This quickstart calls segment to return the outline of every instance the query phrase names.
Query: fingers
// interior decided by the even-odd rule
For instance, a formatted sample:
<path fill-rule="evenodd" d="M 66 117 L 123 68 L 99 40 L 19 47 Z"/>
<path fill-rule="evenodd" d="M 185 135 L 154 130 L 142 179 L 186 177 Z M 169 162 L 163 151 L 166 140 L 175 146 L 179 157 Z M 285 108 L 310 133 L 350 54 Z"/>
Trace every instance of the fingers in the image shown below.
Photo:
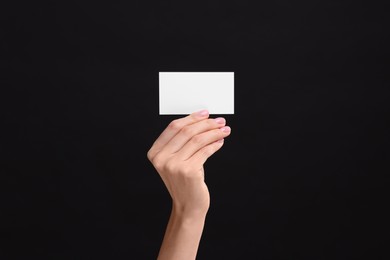
<path fill-rule="evenodd" d="M 186 143 L 196 136 L 208 131 L 215 129 L 218 129 L 224 126 L 226 122 L 224 118 L 217 118 L 215 119 L 209 119 L 203 120 L 193 124 L 183 127 L 166 145 L 163 149 L 164 153 L 172 154 L 177 152 L 186 145 Z"/>
<path fill-rule="evenodd" d="M 189 161 L 194 165 L 203 165 L 207 160 L 207 159 L 220 149 L 221 149 L 224 143 L 224 139 L 221 139 L 208 145 L 202 148 L 195 153 L 188 161 Z"/>
<path fill-rule="evenodd" d="M 196 135 L 187 142 L 181 149 L 178 153 L 178 157 L 182 160 L 187 160 L 200 150 L 212 143 L 213 143 L 226 137 L 231 134 L 230 133 L 231 131 L 230 127 L 226 126 L 221 128 L 215 129 Z"/>
<path fill-rule="evenodd" d="M 183 118 L 177 119 L 171 122 L 168 126 L 160 135 L 154 143 L 148 153 L 148 158 L 151 159 L 178 133 L 182 128 L 186 126 L 208 118 L 210 113 L 206 110 L 200 110 L 202 111 L 195 112 Z"/>

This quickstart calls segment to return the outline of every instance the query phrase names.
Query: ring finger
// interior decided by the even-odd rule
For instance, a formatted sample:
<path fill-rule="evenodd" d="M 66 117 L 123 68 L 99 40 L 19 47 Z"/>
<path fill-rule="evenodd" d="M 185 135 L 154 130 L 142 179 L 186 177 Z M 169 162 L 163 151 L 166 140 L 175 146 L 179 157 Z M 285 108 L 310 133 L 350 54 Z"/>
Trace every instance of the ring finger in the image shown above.
<path fill-rule="evenodd" d="M 209 144 L 224 138 L 229 135 L 230 135 L 231 130 L 229 126 L 226 126 L 221 128 L 208 131 L 201 134 L 195 136 L 185 144 L 182 148 L 178 153 L 179 158 L 182 160 L 186 160 L 190 158 L 198 151 Z"/>

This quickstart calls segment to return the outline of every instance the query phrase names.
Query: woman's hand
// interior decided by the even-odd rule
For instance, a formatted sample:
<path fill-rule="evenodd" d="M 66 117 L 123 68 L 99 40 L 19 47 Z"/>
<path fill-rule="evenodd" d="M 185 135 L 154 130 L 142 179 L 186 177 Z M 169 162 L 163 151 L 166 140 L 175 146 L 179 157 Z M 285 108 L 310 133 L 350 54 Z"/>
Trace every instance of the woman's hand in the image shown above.
<path fill-rule="evenodd" d="M 204 181 L 204 170 L 203 165 L 209 157 L 221 148 L 223 144 L 223 139 L 230 134 L 230 127 L 225 126 L 225 118 L 208 119 L 208 111 L 200 111 L 183 118 L 172 121 L 155 142 L 148 153 L 148 157 L 160 175 L 166 186 L 172 198 L 175 209 L 180 213 L 190 214 L 200 212 L 206 212 L 209 206 L 209 195 L 207 187 Z"/>
<path fill-rule="evenodd" d="M 204 220 L 210 203 L 210 199 L 208 189 L 204 181 L 204 170 L 203 165 L 209 157 L 221 148 L 223 144 L 224 138 L 230 134 L 230 127 L 226 126 L 225 118 L 209 119 L 209 115 L 208 111 L 204 110 L 192 114 L 186 117 L 172 121 L 153 144 L 147 155 L 150 160 L 158 172 L 172 197 L 173 205 L 171 216 L 160 252 L 159 259 L 194 259 L 195 257 L 200 238 L 203 228 Z M 186 223 L 191 225 L 188 227 L 182 227 Z"/>

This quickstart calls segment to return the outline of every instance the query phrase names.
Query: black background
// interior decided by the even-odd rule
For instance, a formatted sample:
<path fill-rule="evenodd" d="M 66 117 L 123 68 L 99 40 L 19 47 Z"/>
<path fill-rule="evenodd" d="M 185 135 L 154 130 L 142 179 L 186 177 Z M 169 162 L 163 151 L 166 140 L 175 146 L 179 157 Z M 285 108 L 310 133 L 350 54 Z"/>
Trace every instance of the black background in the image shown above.
<path fill-rule="evenodd" d="M 16 2 L 1 6 L 1 134 L 0 141 L 1 163 L 1 230 L 0 259 L 156 259 L 170 210 L 170 199 L 161 181 L 146 157 L 146 153 L 154 140 L 170 121 L 178 117 L 158 115 L 158 71 L 235 71 L 235 114 L 225 116 L 233 131 L 222 150 L 206 163 L 206 178 L 212 201 L 198 255 L 198 259 L 388 259 L 387 198 L 389 164 L 389 48 L 387 20 L 389 4 L 364 1 L 210 1 L 123 1 L 102 3 L 73 1 L 55 2 Z"/>

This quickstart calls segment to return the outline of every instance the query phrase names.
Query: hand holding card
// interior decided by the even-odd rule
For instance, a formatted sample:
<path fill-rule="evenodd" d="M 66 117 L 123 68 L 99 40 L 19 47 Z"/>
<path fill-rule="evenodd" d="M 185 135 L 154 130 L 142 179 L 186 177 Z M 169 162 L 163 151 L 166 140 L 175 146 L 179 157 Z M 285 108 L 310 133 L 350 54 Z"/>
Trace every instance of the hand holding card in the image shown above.
<path fill-rule="evenodd" d="M 208 109 L 211 114 L 234 114 L 234 72 L 159 72 L 159 101 L 160 115 L 174 115 L 189 114 L 195 111 L 203 109 Z"/>

